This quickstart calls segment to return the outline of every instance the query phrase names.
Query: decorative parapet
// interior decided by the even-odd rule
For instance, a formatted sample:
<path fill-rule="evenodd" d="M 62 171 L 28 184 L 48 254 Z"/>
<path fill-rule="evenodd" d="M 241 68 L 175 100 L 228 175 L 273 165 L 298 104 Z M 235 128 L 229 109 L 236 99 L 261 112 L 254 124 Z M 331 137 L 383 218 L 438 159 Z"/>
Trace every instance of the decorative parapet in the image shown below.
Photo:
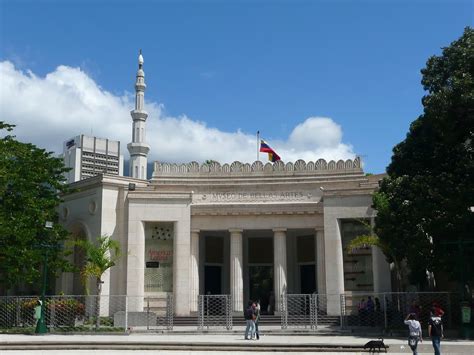
<path fill-rule="evenodd" d="M 342 173 L 353 172 L 362 173 L 360 157 L 357 157 L 353 160 L 349 159 L 336 161 L 332 160 L 327 163 L 325 159 L 320 159 L 315 162 L 311 161 L 307 163 L 303 160 L 298 160 L 294 163 L 290 162 L 286 163 L 279 161 L 272 163 L 269 162 L 264 164 L 260 161 L 255 161 L 253 164 L 236 161 L 230 164 L 226 163 L 222 165 L 217 162 L 205 163 L 201 165 L 195 161 L 185 164 L 154 162 L 154 166 L 153 177 L 172 176 L 178 176 L 182 177 L 189 176 L 207 176 L 212 175 L 225 176 L 266 175 L 305 175 L 319 173 Z"/>

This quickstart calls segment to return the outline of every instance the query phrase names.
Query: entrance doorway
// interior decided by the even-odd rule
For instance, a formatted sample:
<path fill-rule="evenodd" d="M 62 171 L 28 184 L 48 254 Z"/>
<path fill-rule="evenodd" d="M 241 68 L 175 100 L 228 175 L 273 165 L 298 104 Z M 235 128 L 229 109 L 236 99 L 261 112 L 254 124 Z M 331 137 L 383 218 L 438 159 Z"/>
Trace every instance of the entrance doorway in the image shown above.
<path fill-rule="evenodd" d="M 273 290 L 273 266 L 269 265 L 263 266 L 249 266 L 249 270 L 250 300 L 255 301 L 260 300 L 261 312 L 266 314 L 270 300 L 271 293 Z"/>
<path fill-rule="evenodd" d="M 301 293 L 304 294 L 311 294 L 316 291 L 316 274 L 315 265 L 313 264 L 311 265 L 300 265 L 300 277 Z"/>
<path fill-rule="evenodd" d="M 221 266 L 209 265 L 205 265 L 204 272 L 204 288 L 205 294 L 217 295 L 222 293 L 222 284 L 221 280 L 222 268 Z"/>

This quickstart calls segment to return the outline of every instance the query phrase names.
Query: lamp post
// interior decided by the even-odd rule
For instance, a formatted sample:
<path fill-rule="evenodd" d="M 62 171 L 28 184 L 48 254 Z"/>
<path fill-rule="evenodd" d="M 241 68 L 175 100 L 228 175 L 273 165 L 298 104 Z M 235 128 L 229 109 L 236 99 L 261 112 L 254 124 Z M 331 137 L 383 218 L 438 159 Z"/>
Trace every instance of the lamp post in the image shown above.
<path fill-rule="evenodd" d="M 45 318 L 45 296 L 47 284 L 47 270 L 48 256 L 48 252 L 47 248 L 48 246 L 45 241 L 41 245 L 44 253 L 43 270 L 43 277 L 42 288 L 41 301 L 42 299 L 41 306 L 41 315 L 37 323 L 35 331 L 36 334 L 43 334 L 47 333 L 47 328 Z M 49 230 L 53 228 L 53 222 L 46 221 L 45 225 L 45 229 Z"/>

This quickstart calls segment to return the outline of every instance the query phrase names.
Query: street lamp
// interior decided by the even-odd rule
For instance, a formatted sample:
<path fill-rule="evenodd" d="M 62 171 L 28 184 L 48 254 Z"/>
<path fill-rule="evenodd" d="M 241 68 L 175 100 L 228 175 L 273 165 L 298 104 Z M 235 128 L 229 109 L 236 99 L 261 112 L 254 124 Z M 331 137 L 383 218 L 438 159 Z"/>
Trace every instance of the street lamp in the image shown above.
<path fill-rule="evenodd" d="M 41 315 L 37 323 L 35 331 L 36 334 L 43 334 L 47 333 L 47 328 L 45 318 L 45 297 L 47 282 L 47 272 L 48 254 L 46 241 L 42 241 L 44 242 L 40 245 L 43 249 L 44 254 L 43 269 L 43 279 L 42 288 L 41 301 L 42 299 L 41 306 Z M 47 220 L 45 224 L 45 229 L 49 230 L 53 228 L 53 222 Z"/>

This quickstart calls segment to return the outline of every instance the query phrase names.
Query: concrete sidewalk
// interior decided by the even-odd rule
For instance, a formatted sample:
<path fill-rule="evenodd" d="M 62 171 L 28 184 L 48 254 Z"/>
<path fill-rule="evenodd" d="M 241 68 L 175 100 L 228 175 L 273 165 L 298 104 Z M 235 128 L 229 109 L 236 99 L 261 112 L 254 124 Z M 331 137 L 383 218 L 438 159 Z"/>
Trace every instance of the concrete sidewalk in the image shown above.
<path fill-rule="evenodd" d="M 0 334 L 0 354 L 10 355 L 27 354 L 95 354 L 137 354 L 139 350 L 141 354 L 195 354 L 212 352 L 212 354 L 243 354 L 249 352 L 267 354 L 271 352 L 275 354 L 292 352 L 305 353 L 324 352 L 328 354 L 349 353 L 354 354 L 363 353 L 362 345 L 375 338 L 353 336 L 297 335 L 262 335 L 259 341 L 244 340 L 242 331 L 242 335 L 236 334 L 157 334 L 103 335 L 59 335 L 55 334 L 37 335 Z M 455 340 L 445 339 L 442 343 L 442 354 L 474 354 L 474 341 Z M 394 338 L 387 338 L 384 343 L 389 346 L 388 352 L 394 354 L 411 354 L 406 339 Z M 424 343 L 419 345 L 419 354 L 434 354 L 429 338 Z"/>

